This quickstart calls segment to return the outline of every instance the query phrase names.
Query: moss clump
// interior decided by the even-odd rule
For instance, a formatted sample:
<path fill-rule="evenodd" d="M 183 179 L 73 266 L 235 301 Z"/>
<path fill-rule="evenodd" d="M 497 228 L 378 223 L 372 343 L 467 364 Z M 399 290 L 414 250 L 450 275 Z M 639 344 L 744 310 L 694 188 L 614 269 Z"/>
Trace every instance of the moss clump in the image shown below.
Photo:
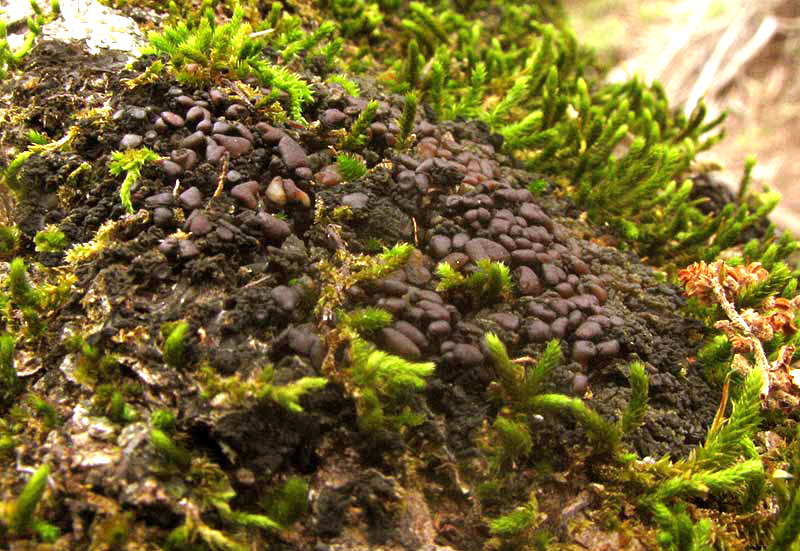
<path fill-rule="evenodd" d="M 200 369 L 200 375 L 203 386 L 202 396 L 209 400 L 224 393 L 227 397 L 227 407 L 234 407 L 239 408 L 246 407 L 254 402 L 260 402 L 273 401 L 293 413 L 299 413 L 303 411 L 300 400 L 303 395 L 311 391 L 324 387 L 328 383 L 327 379 L 320 377 L 304 377 L 283 385 L 277 385 L 273 383 L 274 373 L 272 366 L 268 365 L 255 374 L 251 380 L 243 381 L 237 376 L 227 377 L 220 377 L 212 368 L 205 366 Z"/>
<path fill-rule="evenodd" d="M 35 248 L 37 252 L 60 252 L 69 245 L 65 235 L 56 225 L 50 225 L 37 233 L 34 238 Z"/>
<path fill-rule="evenodd" d="M 149 36 L 152 53 L 167 56 L 179 82 L 200 84 L 210 82 L 226 76 L 244 80 L 249 77 L 255 77 L 263 86 L 271 86 L 289 94 L 289 114 L 294 120 L 304 121 L 302 111 L 303 105 L 311 101 L 313 96 L 309 86 L 300 76 L 281 66 L 269 62 L 262 53 L 268 42 L 255 35 L 264 35 L 262 31 L 277 30 L 271 45 L 281 47 L 287 58 L 295 55 L 300 51 L 312 48 L 333 32 L 331 23 L 321 25 L 316 32 L 304 37 L 298 37 L 296 31 L 300 21 L 293 18 L 283 19 L 271 18 L 266 22 L 256 22 L 257 29 L 246 19 L 244 9 L 237 5 L 229 22 L 217 25 L 213 16 L 202 18 L 195 27 L 183 21 L 166 28 L 162 33 L 152 32 Z M 269 27 L 272 22 L 278 27 Z"/>
<path fill-rule="evenodd" d="M 337 156 L 336 160 L 338 170 L 345 182 L 350 182 L 362 178 L 367 172 L 367 168 L 363 160 L 351 154 L 342 153 Z"/>
<path fill-rule="evenodd" d="M 513 283 L 508 266 L 501 262 L 494 262 L 488 259 L 481 259 L 476 262 L 478 268 L 467 277 L 457 271 L 447 262 L 440 262 L 436 268 L 436 274 L 441 280 L 436 289 L 441 291 L 454 293 L 463 288 L 470 294 L 476 304 L 490 305 L 502 300 L 508 300 L 512 297 Z"/>
<path fill-rule="evenodd" d="M 17 251 L 19 247 L 19 230 L 16 226 L 0 225 L 0 256 L 5 257 L 14 255 Z"/>
<path fill-rule="evenodd" d="M 354 337 L 351 341 L 351 351 L 352 361 L 348 373 L 348 379 L 358 391 L 355 395 L 360 427 L 367 432 L 373 432 L 380 429 L 399 430 L 405 427 L 419 424 L 423 418 L 410 407 L 414 394 L 421 391 L 425 386 L 425 378 L 433 373 L 435 366 L 432 362 L 416 363 L 377 349 L 362 339 Z"/>
<path fill-rule="evenodd" d="M 166 364 L 173 369 L 181 369 L 185 367 L 188 360 L 186 346 L 186 338 L 189 328 L 189 324 L 183 320 L 166 324 L 162 328 L 162 334 L 166 335 L 163 348 L 163 357 Z"/>

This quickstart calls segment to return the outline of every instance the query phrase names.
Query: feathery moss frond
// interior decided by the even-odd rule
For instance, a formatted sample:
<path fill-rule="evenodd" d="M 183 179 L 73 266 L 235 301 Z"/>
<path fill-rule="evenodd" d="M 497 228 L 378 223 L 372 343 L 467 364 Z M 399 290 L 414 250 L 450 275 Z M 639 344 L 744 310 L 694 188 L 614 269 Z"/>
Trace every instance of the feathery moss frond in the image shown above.
<path fill-rule="evenodd" d="M 139 179 L 141 175 L 141 170 L 145 164 L 159 160 L 160 158 L 158 154 L 146 147 L 136 149 L 129 149 L 122 152 L 116 151 L 112 153 L 112 159 L 109 165 L 109 169 L 112 175 L 117 176 L 124 172 L 126 175 L 119 192 L 120 198 L 123 205 L 129 214 L 133 213 L 134 211 L 131 201 L 131 189 Z"/>
<path fill-rule="evenodd" d="M 435 270 L 437 275 L 441 280 L 437 286 L 437 291 L 449 291 L 462 287 L 468 291 L 475 302 L 488 305 L 493 304 L 502 299 L 509 299 L 513 291 L 513 283 L 508 266 L 501 262 L 494 262 L 488 259 L 481 259 L 476 262 L 477 268 L 473 273 L 466 277 L 455 271 L 455 269 L 446 262 L 439 263 Z"/>
<path fill-rule="evenodd" d="M 391 324 L 392 320 L 392 314 L 383 309 L 375 307 L 368 307 L 348 312 L 342 312 L 340 315 L 340 323 L 358 333 L 374 331 L 384 328 Z"/>
<path fill-rule="evenodd" d="M 796 541 L 800 532 L 800 491 L 795 490 L 790 503 L 781 513 L 780 517 L 773 533 L 772 541 L 766 551 L 782 551 L 788 549 L 791 544 Z"/>
<path fill-rule="evenodd" d="M 381 428 L 391 428 L 397 431 L 406 425 L 418 423 L 422 419 L 409 408 L 409 400 L 426 385 L 425 378 L 433 373 L 435 366 L 432 362 L 418 363 L 385 352 L 376 348 L 357 336 L 351 340 L 351 365 L 348 371 L 349 380 L 360 390 L 356 397 L 360 425 L 366 430 L 370 431 Z"/>
<path fill-rule="evenodd" d="M 372 100 L 368 104 L 358 117 L 351 127 L 349 132 L 340 146 L 344 149 L 357 149 L 365 143 L 366 137 L 366 131 L 374 118 L 379 106 L 378 101 Z"/>
<path fill-rule="evenodd" d="M 619 428 L 607 421 L 599 414 L 587 406 L 583 400 L 559 394 L 542 394 L 532 398 L 528 402 L 528 407 L 534 411 L 568 411 L 582 424 L 587 431 L 598 453 L 607 453 L 617 448 L 622 435 Z"/>
<path fill-rule="evenodd" d="M 641 362 L 635 362 L 629 365 L 629 380 L 631 387 L 631 397 L 620 421 L 619 427 L 623 434 L 627 434 L 642 424 L 647 407 L 648 399 L 648 391 L 649 385 L 644 366 Z"/>
<path fill-rule="evenodd" d="M 758 282 L 744 288 L 740 292 L 735 302 L 740 309 L 755 308 L 759 306 L 764 299 L 771 296 L 779 297 L 790 280 L 794 279 L 792 272 L 787 265 L 782 262 L 778 262 L 773 266 L 767 278 L 763 281 Z"/>
<path fill-rule="evenodd" d="M 708 469 L 724 467 L 731 464 L 742 451 L 742 438 L 750 437 L 754 434 L 761 420 L 760 412 L 761 408 L 760 396 L 763 383 L 760 369 L 751 369 L 744 381 L 739 398 L 734 401 L 730 418 L 724 423 L 712 427 L 703 446 L 696 449 L 696 453 L 689 461 L 694 469 Z"/>
<path fill-rule="evenodd" d="M 397 143 L 399 149 L 404 149 L 412 145 L 412 132 L 417 109 L 417 105 L 418 101 L 416 93 L 412 91 L 406 94 L 404 100 L 403 111 L 399 122 L 400 130 L 400 134 L 398 138 Z"/>
<path fill-rule="evenodd" d="M 349 79 L 345 76 L 341 74 L 335 74 L 328 77 L 326 81 L 339 84 L 349 95 L 353 97 L 357 97 L 361 95 L 361 92 L 359 87 L 356 83 Z"/>
<path fill-rule="evenodd" d="M 260 400 L 268 398 L 293 413 L 298 413 L 304 411 L 299 402 L 300 398 L 307 393 L 324 387 L 328 383 L 327 379 L 320 377 L 304 377 L 283 385 L 276 385 L 272 384 L 272 368 L 269 366 L 263 370 L 261 378 L 262 386 L 256 393 L 256 397 Z"/>
<path fill-rule="evenodd" d="M 339 172 L 345 182 L 351 182 L 359 179 L 366 175 L 367 171 L 367 167 L 362 159 L 352 154 L 342 153 L 337 156 L 336 161 Z"/>
<path fill-rule="evenodd" d="M 59 252 L 65 248 L 68 244 L 65 234 L 55 225 L 51 224 L 39 232 L 34 236 L 35 250 L 38 252 Z"/>

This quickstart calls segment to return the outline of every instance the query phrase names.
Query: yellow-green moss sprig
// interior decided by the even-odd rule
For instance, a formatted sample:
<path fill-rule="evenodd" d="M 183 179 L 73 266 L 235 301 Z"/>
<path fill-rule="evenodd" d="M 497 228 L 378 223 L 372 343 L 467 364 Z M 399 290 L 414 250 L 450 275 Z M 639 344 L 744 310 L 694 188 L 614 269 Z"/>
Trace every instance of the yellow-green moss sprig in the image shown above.
<path fill-rule="evenodd" d="M 425 378 L 434 373 L 435 365 L 431 362 L 413 362 L 380 350 L 361 338 L 357 337 L 351 339 L 351 363 L 348 373 L 349 380 L 359 389 L 356 399 L 360 427 L 367 432 L 373 432 L 380 429 L 400 430 L 404 427 L 419 424 L 423 419 L 419 413 L 413 411 L 410 406 L 410 398 L 426 386 Z"/>
<path fill-rule="evenodd" d="M 309 484 L 300 477 L 294 476 L 288 478 L 277 490 L 268 494 L 260 500 L 260 504 L 270 518 L 283 527 L 288 527 L 295 523 L 308 509 L 308 502 Z"/>
<path fill-rule="evenodd" d="M 237 4 L 233 11 L 233 17 L 226 23 L 217 26 L 212 18 L 202 18 L 197 26 L 189 26 L 185 21 L 173 26 L 166 26 L 163 32 L 153 32 L 149 34 L 150 45 L 148 52 L 167 56 L 179 82 L 200 84 L 210 82 L 221 77 L 231 77 L 241 79 L 253 76 L 263 85 L 282 90 L 289 96 L 289 114 L 294 120 L 305 122 L 302 112 L 302 107 L 313 99 L 311 88 L 299 75 L 280 65 L 272 64 L 262 55 L 267 42 L 254 35 L 252 24 L 246 20 L 243 8 Z M 311 46 L 332 32 L 331 25 L 322 25 L 319 34 L 313 34 L 293 45 L 283 44 L 288 49 L 287 54 L 293 55 L 307 46 Z M 278 32 L 280 38 L 286 38 L 289 34 Z"/>
<path fill-rule="evenodd" d="M 132 214 L 134 211 L 131 200 L 131 189 L 138 181 L 141 175 L 142 168 L 148 163 L 154 162 L 160 159 L 158 154 L 146 147 L 136 149 L 129 149 L 123 152 L 112 152 L 112 159 L 109 165 L 109 169 L 112 175 L 118 176 L 124 172 L 125 178 L 120 188 L 119 195 L 122 203 L 128 213 Z"/>
<path fill-rule="evenodd" d="M 477 268 L 473 273 L 466 277 L 459 273 L 448 262 L 442 262 L 437 265 L 435 271 L 440 280 L 436 291 L 448 291 L 462 287 L 470 293 L 474 301 L 481 304 L 493 304 L 502 299 L 510 299 L 513 289 L 513 283 L 508 266 L 501 262 L 494 262 L 488 259 L 481 259 L 476 262 Z"/>
<path fill-rule="evenodd" d="M 497 467 L 502 468 L 506 468 L 517 464 L 529 456 L 533 448 L 533 443 L 529 427 L 527 422 L 516 420 L 503 416 L 498 415 L 492 425 L 493 433 L 493 440 L 497 445 L 498 455 L 496 459 Z"/>
<path fill-rule="evenodd" d="M 430 77 L 428 87 L 426 92 L 428 102 L 434 113 L 439 117 L 442 113 L 444 94 L 445 71 L 438 59 L 435 59 L 431 67 Z"/>
<path fill-rule="evenodd" d="M 528 502 L 521 506 L 517 507 L 512 511 L 489 521 L 489 530 L 491 534 L 505 543 L 504 548 L 513 549 L 527 548 L 527 544 L 533 536 L 533 532 L 539 524 L 541 519 L 539 515 L 538 502 L 535 495 L 531 494 Z"/>
<path fill-rule="evenodd" d="M 41 27 L 55 19 L 60 13 L 60 5 L 58 0 L 50 0 L 50 14 L 45 14 L 41 8 L 35 0 L 29 0 L 34 13 L 33 17 L 27 17 L 27 31 L 23 39 L 22 45 L 16 50 L 12 50 L 7 40 L 7 24 L 6 20 L 0 20 L 0 78 L 4 78 L 9 70 L 17 69 L 32 49 L 37 38 L 41 33 Z"/>
<path fill-rule="evenodd" d="M 191 457 L 188 451 L 180 446 L 174 443 L 172 439 L 164 432 L 156 428 L 152 428 L 149 434 L 150 440 L 153 446 L 159 453 L 163 457 L 170 463 L 180 468 L 185 469 L 189 467 L 191 461 Z"/>
<path fill-rule="evenodd" d="M 272 366 L 266 366 L 262 372 L 260 379 L 261 386 L 255 391 L 256 399 L 261 400 L 269 399 L 293 413 L 301 413 L 303 409 L 299 402 L 300 398 L 304 395 L 314 390 L 320 389 L 326 386 L 328 382 L 327 379 L 320 377 L 303 377 L 299 379 L 283 385 L 276 385 L 272 384 L 273 376 L 273 370 Z"/>
<path fill-rule="evenodd" d="M 710 519 L 704 518 L 695 523 L 686 511 L 685 507 L 679 506 L 673 511 L 663 504 L 659 504 L 652 509 L 653 516 L 660 528 L 658 535 L 658 541 L 662 551 L 681 551 L 685 550 L 702 551 L 714 551 L 712 536 L 713 524 Z"/>
<path fill-rule="evenodd" d="M 59 420 L 59 417 L 55 408 L 52 404 L 35 394 L 31 394 L 28 398 L 28 403 L 33 411 L 35 417 L 39 419 L 47 430 L 50 430 L 56 426 Z"/>
<path fill-rule="evenodd" d="M 6 407 L 11 405 L 22 390 L 23 385 L 17 374 L 14 364 L 14 356 L 15 340 L 12 335 L 5 333 L 0 335 L 0 407 Z"/>
<path fill-rule="evenodd" d="M 288 61 L 294 56 L 301 52 L 312 50 L 324 40 L 332 35 L 336 28 L 334 23 L 330 21 L 323 21 L 317 29 L 299 39 L 294 41 L 285 47 L 281 54 L 284 60 Z"/>
<path fill-rule="evenodd" d="M 505 346 L 498 336 L 493 333 L 487 333 L 484 338 L 500 384 L 506 397 L 515 411 L 524 411 L 527 407 L 528 401 L 542 392 L 552 373 L 562 361 L 563 357 L 558 340 L 554 339 L 549 341 L 544 351 L 534 365 L 528 367 L 512 362 Z"/>
<path fill-rule="evenodd" d="M 797 544 L 798 536 L 800 533 L 800 492 L 796 487 L 791 500 L 782 510 L 775 528 L 773 532 L 772 540 L 766 551 L 781 551 L 787 549 L 795 550 Z"/>
<path fill-rule="evenodd" d="M 350 130 L 340 146 L 344 149 L 356 149 L 362 146 L 366 140 L 366 131 L 374 118 L 379 106 L 378 101 L 372 100 L 367 105 L 352 125 Z"/>
<path fill-rule="evenodd" d="M 0 224 L 0 256 L 10 256 L 16 253 L 19 247 L 19 243 L 20 233 L 19 228 L 15 225 L 10 225 Z"/>
<path fill-rule="evenodd" d="M 569 397 L 561 394 L 544 394 L 533 397 L 527 405 L 534 411 L 569 411 L 581 425 L 586 429 L 597 452 L 603 454 L 610 452 L 618 446 L 621 436 L 620 431 L 612 424 L 603 418 L 600 414 L 588 407 L 582 399 Z"/>
<path fill-rule="evenodd" d="M 340 74 L 335 74 L 328 77 L 327 81 L 339 84 L 350 96 L 355 97 L 359 97 L 361 93 L 360 89 L 357 83 L 348 78 L 344 75 Z"/>
<path fill-rule="evenodd" d="M 619 422 L 619 428 L 623 434 L 628 434 L 638 427 L 643 423 L 648 404 L 649 387 L 649 383 L 644 366 L 641 362 L 633 362 L 628 367 L 629 372 L 628 377 L 631 388 L 631 396 L 627 405 Z"/>
<path fill-rule="evenodd" d="M 367 307 L 348 312 L 341 312 L 338 316 L 342 325 L 360 334 L 379 330 L 390 325 L 393 319 L 391 313 L 383 309 L 375 307 Z"/>
<path fill-rule="evenodd" d="M 187 360 L 186 339 L 190 325 L 185 321 L 181 320 L 172 324 L 168 324 L 162 329 L 167 335 L 165 339 L 162 353 L 165 363 L 170 367 L 174 369 L 182 369 L 186 366 Z"/>
<path fill-rule="evenodd" d="M 399 121 L 400 133 L 397 140 L 397 145 L 398 149 L 404 149 L 413 145 L 414 137 L 413 130 L 415 118 L 417 110 L 418 100 L 418 96 L 416 92 L 411 91 L 406 94 L 404 98 L 403 110 Z"/>
<path fill-rule="evenodd" d="M 33 155 L 33 151 L 27 150 L 16 155 L 7 166 L 3 174 L 3 181 L 6 186 L 19 195 L 22 191 L 22 187 L 18 178 L 20 170 L 27 159 Z"/>
<path fill-rule="evenodd" d="M 241 381 L 238 376 L 220 377 L 210 366 L 204 366 L 198 371 L 203 389 L 201 395 L 204 399 L 211 400 L 216 396 L 224 393 L 228 396 L 227 407 L 243 408 L 252 406 L 254 402 L 263 402 L 271 401 L 281 406 L 291 413 L 299 413 L 303 411 L 300 400 L 306 393 L 325 387 L 328 381 L 322 377 L 303 377 L 280 386 L 273 383 L 274 370 L 271 365 L 266 365 L 252 380 Z"/>
<path fill-rule="evenodd" d="M 34 238 L 35 248 L 36 252 L 60 252 L 68 246 L 68 241 L 64 233 L 55 225 L 51 224 L 36 234 Z"/>
<path fill-rule="evenodd" d="M 13 259 L 10 265 L 8 280 L 8 289 L 14 304 L 21 309 L 27 307 L 36 310 L 40 309 L 43 304 L 43 298 L 40 292 L 31 285 L 28 277 L 27 268 L 23 259 L 19 257 Z"/>
<path fill-rule="evenodd" d="M 411 1 L 409 5 L 410 14 L 433 35 L 442 43 L 447 44 L 449 41 L 448 33 L 439 17 L 435 14 L 432 8 L 421 2 Z"/>
<path fill-rule="evenodd" d="M 13 536 L 24 536 L 30 534 L 35 524 L 35 511 L 44 494 L 50 470 L 46 464 L 37 469 L 32 475 L 17 498 L 12 502 L 4 504 L 4 509 L 1 519 Z"/>
<path fill-rule="evenodd" d="M 416 39 L 411 39 L 407 47 L 403 85 L 411 90 L 415 89 L 419 84 L 422 61 L 422 54 L 420 53 L 418 44 Z"/>
<path fill-rule="evenodd" d="M 352 154 L 342 153 L 336 157 L 337 169 L 345 182 L 351 182 L 359 179 L 366 175 L 367 171 L 366 165 L 362 159 Z"/>
<path fill-rule="evenodd" d="M 368 34 L 374 31 L 383 21 L 383 16 L 378 5 L 374 3 L 361 0 L 331 0 L 330 5 L 334 16 L 340 24 L 342 34 L 347 37 L 355 37 L 362 34 Z"/>
<path fill-rule="evenodd" d="M 168 433 L 175 429 L 176 421 L 176 416 L 172 411 L 161 409 L 157 409 L 150 414 L 150 425 L 151 427 Z"/>

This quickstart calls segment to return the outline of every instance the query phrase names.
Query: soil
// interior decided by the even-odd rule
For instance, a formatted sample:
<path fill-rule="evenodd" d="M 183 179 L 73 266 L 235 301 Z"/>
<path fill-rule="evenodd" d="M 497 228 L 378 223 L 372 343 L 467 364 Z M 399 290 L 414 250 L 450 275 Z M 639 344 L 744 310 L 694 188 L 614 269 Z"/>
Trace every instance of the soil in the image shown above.
<path fill-rule="evenodd" d="M 75 276 L 67 297 L 37 334 L 26 320 L 15 318 L 13 327 L 28 336 L 18 344 L 17 368 L 30 392 L 53 406 L 57 422 L 47 425 L 23 403 L 12 411 L 14 448 L 1 453 L 3 500 L 19 494 L 27 467 L 49 463 L 54 483 L 39 513 L 62 530 L 55 549 L 113 549 L 113 528 L 125 524 L 125 549 L 157 549 L 186 519 L 227 529 L 256 548 L 289 549 L 484 549 L 492 543 L 485 519 L 511 510 L 537 493 L 542 530 L 566 549 L 655 549 L 654 531 L 640 523 L 623 481 L 608 474 L 615 469 L 587 443 L 587 433 L 567 415 L 540 415 L 532 433 L 534 454 L 515 476 L 504 480 L 499 501 L 475 498 L 490 475 L 489 427 L 503 406 L 488 390 L 497 378 L 483 336 L 495 332 L 513 357 L 540 357 L 549 338 L 560 338 L 564 356 L 546 390 L 578 397 L 611 422 L 617 419 L 630 398 L 626 365 L 643 361 L 650 381 L 649 409 L 643 425 L 625 438 L 624 445 L 641 458 L 684 457 L 703 440 L 721 397 L 692 362 L 704 328 L 685 313 L 683 292 L 630 253 L 605 245 L 613 239 L 585 223 L 570 200 L 547 193 L 531 194 L 526 185 L 539 178 L 499 151 L 497 137 L 476 121 L 437 122 L 420 109 L 414 127 L 416 142 L 406 151 L 395 149 L 404 98 L 363 79 L 364 98 L 352 98 L 337 84 L 314 83 L 314 101 L 303 112 L 310 125 L 286 124 L 229 81 L 193 89 L 167 76 L 132 89 L 124 84 L 154 61 L 146 56 L 129 68 L 112 58 L 91 55 L 76 46 L 44 41 L 26 59 L 21 71 L 1 84 L 7 124 L 0 141 L 3 165 L 26 145 L 28 128 L 57 139 L 77 124 L 77 137 L 64 150 L 27 159 L 18 176 L 25 186 L 11 215 L 21 231 L 19 253 L 27 258 L 33 283 L 49 280 L 60 269 Z M 360 398 L 350 378 L 350 352 L 340 333 L 345 313 L 376 305 L 393 313 L 391 326 L 363 333 L 368 342 L 410 361 L 436 364 L 422 392 L 407 401 L 422 421 L 400 429 L 366 430 L 359 420 Z M 264 514 L 276 489 L 293 476 L 309 484 L 308 507 L 296 525 L 277 532 L 238 528 L 213 503 L 229 501 L 232 510 Z M 484 257 L 509 263 L 515 286 L 510 300 L 488 302 L 438 287 L 435 265 L 444 260 L 470 275 Z M 210 389 L 224 376 L 252 382 L 271 364 L 274 386 L 325 375 L 328 384 L 301 397 L 302 411 L 289 411 L 274 401 Z M 337 172 L 330 149 L 371 99 L 381 102 L 366 145 L 357 150 L 369 168 L 368 175 L 347 184 Z M 131 197 L 135 213 L 127 214 L 118 195 L 123 176 L 112 176 L 107 166 L 127 138 L 139 140 L 164 158 L 145 167 Z M 90 257 L 68 266 L 62 253 L 34 251 L 33 236 L 48 225 L 56 225 L 71 243 L 87 243 L 111 219 L 111 240 Z M 388 274 L 343 283 L 383 249 L 404 242 L 416 248 L 408 261 Z M 177 422 L 170 435 L 193 459 L 182 468 L 154 443 L 150 423 L 157 409 L 173 412 Z M 183 320 L 189 328 L 179 363 L 165 362 L 169 323 Z M 130 411 L 126 420 L 114 420 L 99 383 L 120 391 Z M 106 360 L 98 362 L 69 344 L 77 334 Z M 203 120 L 214 126 L 213 136 L 194 137 Z M 91 168 L 69 179 L 84 162 Z M 21 540 L 4 543 L 25 549 Z"/>

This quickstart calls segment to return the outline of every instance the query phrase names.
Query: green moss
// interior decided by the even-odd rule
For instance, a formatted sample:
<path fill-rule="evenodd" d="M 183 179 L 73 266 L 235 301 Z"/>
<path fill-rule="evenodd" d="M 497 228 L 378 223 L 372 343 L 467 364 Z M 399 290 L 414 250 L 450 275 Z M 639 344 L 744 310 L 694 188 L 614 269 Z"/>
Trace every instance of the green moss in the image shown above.
<path fill-rule="evenodd" d="M 360 334 L 364 333 L 373 332 L 388 326 L 392 321 L 392 315 L 385 310 L 373 307 L 368 307 L 347 312 L 341 312 L 338 317 L 341 325 L 350 329 Z"/>
<path fill-rule="evenodd" d="M 640 362 L 635 362 L 629 365 L 629 374 L 628 376 L 631 387 L 631 396 L 627 406 L 620 420 L 619 427 L 623 434 L 629 433 L 642 424 L 647 409 L 649 389 L 649 384 L 644 365 Z"/>
<path fill-rule="evenodd" d="M 533 533 L 540 521 L 537 501 L 535 496 L 531 495 L 529 501 L 524 505 L 516 508 L 512 511 L 489 521 L 489 532 L 502 542 L 502 549 L 528 549 Z"/>
<path fill-rule="evenodd" d="M 37 233 L 34 238 L 35 248 L 37 252 L 59 252 L 66 248 L 68 244 L 65 234 L 55 225 L 50 225 Z"/>
<path fill-rule="evenodd" d="M 47 484 L 47 480 L 50 471 L 48 465 L 43 465 L 36 470 L 26 484 L 19 496 L 14 501 L 7 518 L 3 519 L 7 525 L 11 533 L 18 536 L 22 536 L 30 533 L 34 526 L 35 521 L 34 516 L 36 509 L 44 494 Z"/>
<path fill-rule="evenodd" d="M 36 417 L 38 417 L 47 431 L 57 426 L 59 419 L 58 415 L 53 405 L 35 394 L 31 394 L 29 398 L 28 402 Z"/>
<path fill-rule="evenodd" d="M 118 385 L 110 384 L 101 384 L 96 387 L 93 399 L 93 407 L 94 413 L 107 416 L 111 420 L 116 423 L 125 424 L 134 421 L 137 417 L 137 413 L 125 400 L 125 395 Z"/>
<path fill-rule="evenodd" d="M 230 407 L 248 407 L 253 401 L 260 402 L 271 401 L 280 405 L 290 412 L 297 413 L 304 411 L 299 401 L 303 395 L 313 390 L 319 389 L 327 385 L 327 379 L 320 377 L 304 377 L 283 385 L 273 385 L 274 370 L 270 364 L 256 374 L 253 379 L 246 381 L 240 380 L 238 376 L 226 377 L 220 377 L 212 368 L 205 366 L 200 368 L 199 377 L 203 387 L 202 396 L 209 400 L 218 395 L 224 393 L 228 395 Z"/>
<path fill-rule="evenodd" d="M 0 408 L 4 409 L 12 404 L 20 392 L 22 391 L 23 385 L 19 379 L 14 364 L 14 354 L 15 340 L 13 336 L 9 334 L 2 334 L 0 337 Z"/>
<path fill-rule="evenodd" d="M 118 176 L 124 172 L 125 178 L 120 188 L 119 195 L 122 203 L 128 213 L 132 214 L 134 211 L 131 201 L 131 191 L 133 187 L 140 178 L 142 169 L 146 164 L 154 162 L 160 159 L 159 155 L 148 148 L 144 147 L 137 149 L 129 149 L 123 152 L 112 152 L 112 159 L 109 165 L 109 169 L 112 175 Z"/>
<path fill-rule="evenodd" d="M 261 378 L 259 387 L 255 394 L 258 400 L 262 400 L 269 399 L 277 403 L 289 411 L 295 413 L 303 412 L 303 409 L 299 403 L 300 398 L 305 394 L 313 390 L 319 389 L 325 386 L 328 382 L 325 378 L 319 377 L 304 377 L 290 383 L 283 385 L 272 385 L 273 373 L 271 365 L 262 370 Z"/>
<path fill-rule="evenodd" d="M 383 15 L 378 4 L 361 0 L 330 0 L 330 6 L 334 16 L 340 24 L 343 35 L 349 37 L 353 37 L 363 34 L 368 34 L 375 30 L 383 22 Z"/>
<path fill-rule="evenodd" d="M 0 256 L 10 256 L 15 254 L 19 247 L 19 235 L 20 233 L 18 227 L 14 225 L 9 226 L 7 225 L 0 225 Z"/>
<path fill-rule="evenodd" d="M 22 258 L 17 257 L 11 261 L 7 282 L 10 299 L 8 306 L 13 306 L 21 312 L 26 325 L 25 327 L 29 335 L 34 336 L 42 335 L 45 327 L 41 316 L 48 306 L 54 306 L 52 298 L 60 295 L 58 287 L 52 288 L 50 294 L 41 288 L 36 288 L 30 284 L 25 263 Z"/>
<path fill-rule="evenodd" d="M 262 31 L 274 30 L 270 45 L 282 49 L 289 58 L 299 52 L 313 47 L 333 32 L 333 26 L 323 23 L 316 32 L 306 36 L 296 32 L 299 26 L 299 20 L 290 16 L 281 19 L 273 18 L 271 13 L 266 25 L 259 21 L 248 21 L 241 6 L 235 5 L 231 21 L 220 25 L 212 18 L 203 17 L 195 27 L 183 22 L 166 27 L 162 33 L 152 32 L 149 36 L 151 53 L 167 56 L 179 82 L 198 84 L 210 82 L 224 77 L 245 80 L 249 77 L 255 77 L 261 85 L 285 91 L 289 98 L 289 113 L 293 119 L 304 122 L 302 107 L 313 99 L 311 88 L 299 75 L 281 66 L 269 62 L 262 54 L 268 42 L 261 38 Z M 268 27 L 273 22 L 277 27 Z"/>
<path fill-rule="evenodd" d="M 60 6 L 58 0 L 51 0 L 50 7 L 51 10 L 49 14 L 45 14 L 38 4 L 36 0 L 30 0 L 30 4 L 34 12 L 33 17 L 28 17 L 27 22 L 27 31 L 24 37 L 22 45 L 17 50 L 12 50 L 7 39 L 7 24 L 5 20 L 0 20 L 0 78 L 5 78 L 8 71 L 18 69 L 24 58 L 29 54 L 33 47 L 37 38 L 41 33 L 41 27 L 55 19 L 60 13 Z"/>
<path fill-rule="evenodd" d="M 150 418 L 150 425 L 154 428 L 161 430 L 168 433 L 175 428 L 176 420 L 176 415 L 172 412 L 167 410 L 159 409 L 152 412 Z"/>
<path fill-rule="evenodd" d="M 189 452 L 181 446 L 176 445 L 168 435 L 159 429 L 152 428 L 149 434 L 151 443 L 157 452 L 168 462 L 179 468 L 184 469 L 188 468 L 191 460 Z"/>
<path fill-rule="evenodd" d="M 162 328 L 162 333 L 167 335 L 165 339 L 162 353 L 165 363 L 170 367 L 174 369 L 184 369 L 188 360 L 186 346 L 186 338 L 189 328 L 189 324 L 184 321 L 180 321 L 167 324 Z"/>
<path fill-rule="evenodd" d="M 261 499 L 261 504 L 268 516 L 281 526 L 288 527 L 295 523 L 308 510 L 308 500 L 309 486 L 307 482 L 299 477 L 290 477 L 275 491 Z"/>
<path fill-rule="evenodd" d="M 404 149 L 413 145 L 414 138 L 412 133 L 418 102 L 416 93 L 410 92 L 405 95 L 402 115 L 399 121 L 400 131 L 397 142 L 399 149 Z"/>
<path fill-rule="evenodd" d="M 328 76 L 327 80 L 328 82 L 335 83 L 339 84 L 350 96 L 355 97 L 359 97 L 361 93 L 359 86 L 354 82 L 346 77 L 345 75 L 339 74 Z"/>
<path fill-rule="evenodd" d="M 351 154 L 342 153 L 337 156 L 336 161 L 339 172 L 345 182 L 349 182 L 357 180 L 366 175 L 367 171 L 367 167 L 362 159 Z"/>
<path fill-rule="evenodd" d="M 357 149 L 365 144 L 366 138 L 366 131 L 374 118 L 379 105 L 375 100 L 369 102 L 353 124 L 349 132 L 341 144 L 342 149 Z"/>
<path fill-rule="evenodd" d="M 410 407 L 414 394 L 421 391 L 426 385 L 425 378 L 433 373 L 435 366 L 432 362 L 419 363 L 410 361 L 377 349 L 366 341 L 358 337 L 351 339 L 351 364 L 347 374 L 348 378 L 355 387 L 359 389 L 355 396 L 361 430 L 369 432 L 385 429 L 398 431 L 405 427 L 419 424 L 423 418 Z"/>
<path fill-rule="evenodd" d="M 447 262 L 440 262 L 437 266 L 435 271 L 440 280 L 436 290 L 442 292 L 457 292 L 461 289 L 466 290 L 472 297 L 475 303 L 481 305 L 489 305 L 494 304 L 501 300 L 508 300 L 512 297 L 513 283 L 508 266 L 501 262 L 494 262 L 488 259 L 481 259 L 476 262 L 477 268 L 473 273 L 466 277 L 459 273 Z"/>

